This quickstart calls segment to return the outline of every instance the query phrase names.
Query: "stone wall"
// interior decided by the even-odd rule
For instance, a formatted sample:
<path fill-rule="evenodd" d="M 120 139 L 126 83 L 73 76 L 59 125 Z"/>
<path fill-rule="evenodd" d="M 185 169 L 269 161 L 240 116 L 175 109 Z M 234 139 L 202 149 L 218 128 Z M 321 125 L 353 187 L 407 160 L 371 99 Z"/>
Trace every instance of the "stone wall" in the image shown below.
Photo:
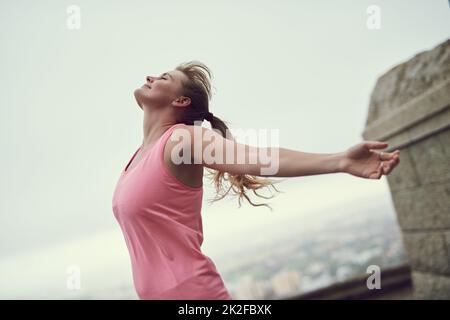
<path fill-rule="evenodd" d="M 389 141 L 388 151 L 399 149 L 401 153 L 401 163 L 387 178 L 397 216 L 397 220 L 402 230 L 404 245 L 410 260 L 415 297 L 419 299 L 450 299 L 450 39 L 432 49 L 416 55 L 408 61 L 394 67 L 379 78 L 372 93 L 366 125 L 363 135 L 363 140 Z"/>

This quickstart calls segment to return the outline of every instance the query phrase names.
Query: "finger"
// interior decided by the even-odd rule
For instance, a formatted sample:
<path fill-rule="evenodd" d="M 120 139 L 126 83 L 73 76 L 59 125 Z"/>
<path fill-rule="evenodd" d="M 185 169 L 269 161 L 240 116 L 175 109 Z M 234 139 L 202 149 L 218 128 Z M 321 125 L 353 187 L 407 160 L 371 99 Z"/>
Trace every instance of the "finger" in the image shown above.
<path fill-rule="evenodd" d="M 387 173 L 387 171 L 388 167 L 387 162 L 381 162 L 381 167 L 382 175 L 386 175 Z"/>
<path fill-rule="evenodd" d="M 383 166 L 383 174 L 386 175 L 390 174 L 390 173 L 392 169 L 392 163 L 389 162 L 387 163 Z"/>
<path fill-rule="evenodd" d="M 397 157 L 397 158 L 400 157 L 400 152 L 401 151 L 397 150 L 391 153 L 394 158 Z"/>
<path fill-rule="evenodd" d="M 396 165 L 400 162 L 400 158 L 398 156 L 394 156 L 390 161 L 391 162 L 395 165 Z"/>
<path fill-rule="evenodd" d="M 398 156 L 394 156 L 390 161 L 390 162 L 393 167 L 397 166 L 400 162 L 400 158 Z"/>
<path fill-rule="evenodd" d="M 391 159 L 391 155 L 389 153 L 383 152 L 376 152 L 376 154 L 378 154 L 379 159 L 382 161 L 387 161 Z"/>
<path fill-rule="evenodd" d="M 382 152 L 378 152 L 379 156 L 382 161 L 388 161 L 397 159 L 399 156 L 398 154 L 394 152 L 390 153 Z"/>
<path fill-rule="evenodd" d="M 364 145 L 370 149 L 380 149 L 385 148 L 389 145 L 388 144 L 387 142 L 371 141 L 365 141 Z"/>
<path fill-rule="evenodd" d="M 396 167 L 400 162 L 400 158 L 396 158 L 394 161 L 394 167 Z"/>
<path fill-rule="evenodd" d="M 376 173 L 376 174 L 375 178 L 378 179 L 380 179 L 383 174 L 383 162 L 381 162 Z"/>
<path fill-rule="evenodd" d="M 399 160 L 394 159 L 394 160 L 389 161 L 386 167 L 385 171 L 385 175 L 387 175 L 391 173 L 392 171 L 397 165 L 399 161 Z"/>

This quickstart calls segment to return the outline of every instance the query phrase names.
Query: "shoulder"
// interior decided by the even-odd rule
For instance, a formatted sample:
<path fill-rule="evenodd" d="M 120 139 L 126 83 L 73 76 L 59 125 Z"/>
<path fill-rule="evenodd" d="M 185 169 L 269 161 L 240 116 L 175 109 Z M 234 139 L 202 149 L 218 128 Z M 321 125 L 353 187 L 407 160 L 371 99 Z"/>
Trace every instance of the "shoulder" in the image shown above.
<path fill-rule="evenodd" d="M 171 136 L 172 140 L 180 142 L 181 138 L 183 141 L 183 145 L 189 145 L 193 146 L 194 144 L 203 148 L 207 147 L 208 145 L 213 144 L 219 143 L 220 145 L 224 143 L 224 138 L 221 133 L 218 129 L 211 129 L 203 127 L 199 125 L 191 125 L 181 124 L 173 131 Z"/>
<path fill-rule="evenodd" d="M 203 127 L 199 125 L 192 125 L 180 124 L 174 129 L 169 138 L 170 141 L 168 143 L 170 150 L 175 147 L 181 148 L 184 150 L 190 149 L 192 157 L 203 155 L 203 151 L 208 147 L 209 149 L 213 148 L 214 150 L 214 145 L 222 140 L 223 138 L 216 130 Z"/>
<path fill-rule="evenodd" d="M 182 123 L 177 126 L 174 131 L 185 131 L 192 135 L 195 133 L 193 132 L 202 132 L 209 130 L 209 129 L 203 127 L 198 125 L 189 125 Z"/>
<path fill-rule="evenodd" d="M 203 136 L 204 130 L 202 129 L 209 130 L 197 125 L 188 125 L 181 123 L 176 126 L 176 127 L 170 134 L 167 141 L 165 151 L 169 154 L 175 149 L 176 152 L 180 152 L 182 155 L 186 150 L 190 150 L 191 160 L 193 159 L 192 156 L 194 153 L 194 145 L 199 142 L 194 141 L 199 137 Z"/>
<path fill-rule="evenodd" d="M 196 125 L 191 125 L 181 124 L 174 130 L 176 136 L 183 135 L 188 135 L 191 139 L 193 141 L 197 139 L 202 139 L 206 136 L 217 136 L 215 135 L 222 137 L 219 130 L 206 128 L 202 126 Z"/>
<path fill-rule="evenodd" d="M 198 125 L 193 125 L 179 124 L 173 131 L 170 137 L 174 140 L 180 141 L 182 138 L 187 144 L 191 144 L 195 142 L 195 141 L 200 142 L 208 133 L 210 134 L 215 131 Z"/>

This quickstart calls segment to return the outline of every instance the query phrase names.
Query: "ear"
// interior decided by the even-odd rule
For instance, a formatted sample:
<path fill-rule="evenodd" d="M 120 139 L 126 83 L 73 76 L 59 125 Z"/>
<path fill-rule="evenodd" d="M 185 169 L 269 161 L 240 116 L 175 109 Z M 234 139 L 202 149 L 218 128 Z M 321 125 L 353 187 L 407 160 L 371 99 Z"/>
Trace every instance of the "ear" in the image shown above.
<path fill-rule="evenodd" d="M 172 104 L 177 107 L 186 107 L 190 106 L 191 102 L 191 99 L 188 97 L 181 96 L 173 101 Z"/>

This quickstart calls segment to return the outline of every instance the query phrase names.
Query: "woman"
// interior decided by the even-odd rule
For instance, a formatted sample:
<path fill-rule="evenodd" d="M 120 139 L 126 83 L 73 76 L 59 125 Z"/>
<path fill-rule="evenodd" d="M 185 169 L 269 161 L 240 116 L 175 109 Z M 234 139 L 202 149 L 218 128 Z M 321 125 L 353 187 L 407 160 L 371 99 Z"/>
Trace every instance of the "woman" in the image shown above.
<path fill-rule="evenodd" d="M 222 194 L 217 200 L 222 198 L 232 190 L 240 200 L 244 197 L 254 206 L 266 205 L 252 203 L 245 190 L 251 190 L 259 197 L 266 198 L 256 193 L 256 189 L 273 186 L 274 181 L 257 176 L 264 176 L 260 159 L 255 163 L 238 163 L 235 151 L 232 161 L 211 163 L 208 154 L 225 154 L 231 150 L 243 150 L 247 159 L 263 148 L 253 148 L 237 143 L 230 134 L 224 122 L 210 112 L 208 103 L 211 95 L 210 71 L 202 62 L 192 61 L 180 65 L 173 70 L 156 77 L 148 76 L 145 84 L 134 92 L 137 103 L 144 112 L 143 141 L 121 173 L 113 195 L 113 212 L 123 232 L 131 260 L 134 286 L 140 299 L 232 299 L 211 259 L 201 252 L 203 237 L 201 211 L 203 192 L 203 167 L 210 169 L 217 192 Z M 369 179 L 377 179 L 390 173 L 399 162 L 399 152 L 383 153 L 375 150 L 387 147 L 385 142 L 363 142 L 341 153 L 333 154 L 319 154 L 307 153 L 276 147 L 278 171 L 266 176 L 281 177 L 294 177 L 308 175 L 342 172 Z M 214 130 L 210 130 L 199 125 L 204 119 L 208 120 Z M 225 192 L 224 181 L 228 182 L 229 186 Z M 189 161 L 178 161 L 180 156 Z M 215 139 L 203 139 L 208 135 Z M 194 149 L 200 146 L 200 152 Z"/>

